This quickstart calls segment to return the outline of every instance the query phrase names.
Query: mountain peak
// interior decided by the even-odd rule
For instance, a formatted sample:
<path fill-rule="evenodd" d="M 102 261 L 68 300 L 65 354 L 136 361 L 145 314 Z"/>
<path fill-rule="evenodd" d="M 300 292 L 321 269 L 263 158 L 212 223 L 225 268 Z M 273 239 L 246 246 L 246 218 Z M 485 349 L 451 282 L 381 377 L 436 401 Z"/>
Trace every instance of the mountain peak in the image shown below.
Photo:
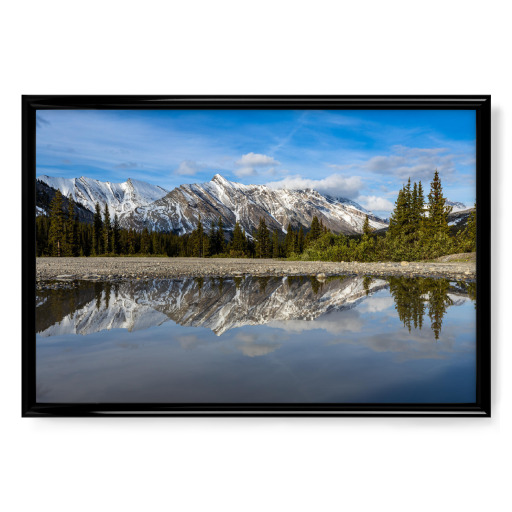
<path fill-rule="evenodd" d="M 225 186 L 228 185 L 228 186 L 231 185 L 231 182 L 222 176 L 222 175 L 218 173 L 214 175 L 211 181 Z"/>

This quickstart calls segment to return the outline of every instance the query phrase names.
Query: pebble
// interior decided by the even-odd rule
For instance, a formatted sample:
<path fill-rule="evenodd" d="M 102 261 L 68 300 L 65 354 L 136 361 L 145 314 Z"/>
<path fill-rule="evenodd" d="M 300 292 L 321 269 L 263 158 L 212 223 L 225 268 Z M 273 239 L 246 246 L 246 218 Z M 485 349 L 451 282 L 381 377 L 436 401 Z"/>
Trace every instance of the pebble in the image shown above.
<path fill-rule="evenodd" d="M 244 259 L 156 258 L 120 258 L 114 260 L 106 258 L 37 258 L 36 263 L 36 276 L 38 280 L 52 280 L 71 281 L 80 279 L 89 280 L 114 280 L 189 277 L 209 276 L 213 275 L 219 277 L 251 275 L 266 276 L 314 275 L 323 280 L 328 275 L 352 274 L 389 276 L 394 275 L 431 276 L 447 277 L 453 279 L 474 280 L 476 276 L 475 262 L 451 262 L 447 263 L 395 262 L 370 263 L 356 262 L 323 262 Z"/>

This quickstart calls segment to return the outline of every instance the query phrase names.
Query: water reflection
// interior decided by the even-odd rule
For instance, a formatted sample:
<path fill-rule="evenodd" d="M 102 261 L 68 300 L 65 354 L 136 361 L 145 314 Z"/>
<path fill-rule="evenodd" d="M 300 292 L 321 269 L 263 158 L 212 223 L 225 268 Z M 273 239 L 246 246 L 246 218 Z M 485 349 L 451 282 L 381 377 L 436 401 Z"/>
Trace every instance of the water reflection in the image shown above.
<path fill-rule="evenodd" d="M 340 276 L 319 280 L 312 276 L 278 277 L 240 277 L 230 278 L 195 278 L 114 283 L 84 282 L 77 288 L 39 291 L 37 295 L 36 330 L 43 337 L 66 334 L 87 334 L 118 328 L 136 331 L 160 325 L 168 320 L 183 326 L 208 328 L 219 336 L 234 328 L 252 325 L 274 324 L 290 321 L 313 321 L 333 311 L 353 308 L 378 291 L 389 288 L 399 318 L 407 329 L 421 329 L 428 317 L 435 340 L 439 339 L 444 315 L 449 307 L 475 296 L 474 286 L 441 279 L 392 277 L 388 279 L 352 276 Z"/>
<path fill-rule="evenodd" d="M 351 276 L 317 279 L 313 277 L 261 278 L 237 276 L 223 279 L 200 278 L 113 283 L 83 282 L 76 289 L 44 290 L 37 293 L 36 326 L 36 393 L 38 402 L 101 403 L 105 402 L 272 403 L 364 403 L 419 402 L 470 403 L 475 401 L 476 366 L 474 288 L 461 283 L 430 279 L 381 278 Z"/>

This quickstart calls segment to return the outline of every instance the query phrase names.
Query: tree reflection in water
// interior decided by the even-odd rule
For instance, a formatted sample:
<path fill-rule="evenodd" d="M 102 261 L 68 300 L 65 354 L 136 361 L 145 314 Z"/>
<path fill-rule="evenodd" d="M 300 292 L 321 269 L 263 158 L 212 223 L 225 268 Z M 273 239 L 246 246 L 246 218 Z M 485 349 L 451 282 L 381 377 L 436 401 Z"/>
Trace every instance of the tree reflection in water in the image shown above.
<path fill-rule="evenodd" d="M 441 331 L 443 318 L 448 307 L 455 304 L 448 294 L 457 291 L 462 291 L 475 301 L 476 297 L 476 284 L 458 282 L 455 286 L 446 279 L 424 278 L 420 277 L 412 278 L 390 277 L 388 281 L 391 294 L 395 302 L 395 308 L 400 319 L 410 332 L 412 328 L 421 329 L 423 325 L 423 319 L 427 310 L 434 336 L 438 341 Z"/>
<path fill-rule="evenodd" d="M 209 328 L 220 335 L 235 327 L 266 324 L 275 321 L 301 320 L 310 321 L 337 310 L 352 309 L 375 294 L 389 288 L 399 319 L 408 330 L 422 329 L 425 319 L 429 320 L 435 339 L 439 341 L 444 317 L 449 307 L 468 297 L 476 301 L 476 287 L 474 283 L 451 282 L 445 279 L 392 277 L 386 279 L 378 277 L 346 276 L 329 276 L 320 280 L 314 276 L 264 277 L 205 278 L 201 277 L 170 280 L 139 281 L 119 283 L 81 282 L 78 287 L 37 291 L 36 331 L 40 333 L 66 320 L 67 329 L 83 333 L 96 329 L 131 328 L 136 324 L 147 328 L 169 319 L 180 325 Z M 59 333 L 66 327 L 61 325 Z"/>

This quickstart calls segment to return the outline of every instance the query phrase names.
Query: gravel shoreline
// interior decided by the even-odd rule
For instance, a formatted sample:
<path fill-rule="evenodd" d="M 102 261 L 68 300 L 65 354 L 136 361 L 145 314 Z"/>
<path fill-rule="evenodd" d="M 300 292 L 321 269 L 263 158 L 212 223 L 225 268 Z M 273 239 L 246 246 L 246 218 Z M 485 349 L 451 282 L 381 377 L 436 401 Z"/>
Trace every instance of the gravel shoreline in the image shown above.
<path fill-rule="evenodd" d="M 37 281 L 107 280 L 112 281 L 142 279 L 189 277 L 222 277 L 246 275 L 263 276 L 316 275 L 321 278 L 336 275 L 355 275 L 423 277 L 442 277 L 460 281 L 474 281 L 476 277 L 476 261 L 462 262 L 388 262 L 376 263 L 342 262 L 292 261 L 282 261 L 270 259 L 219 259 L 147 257 L 77 258 L 52 258 L 46 257 L 36 259 L 36 275 Z"/>

